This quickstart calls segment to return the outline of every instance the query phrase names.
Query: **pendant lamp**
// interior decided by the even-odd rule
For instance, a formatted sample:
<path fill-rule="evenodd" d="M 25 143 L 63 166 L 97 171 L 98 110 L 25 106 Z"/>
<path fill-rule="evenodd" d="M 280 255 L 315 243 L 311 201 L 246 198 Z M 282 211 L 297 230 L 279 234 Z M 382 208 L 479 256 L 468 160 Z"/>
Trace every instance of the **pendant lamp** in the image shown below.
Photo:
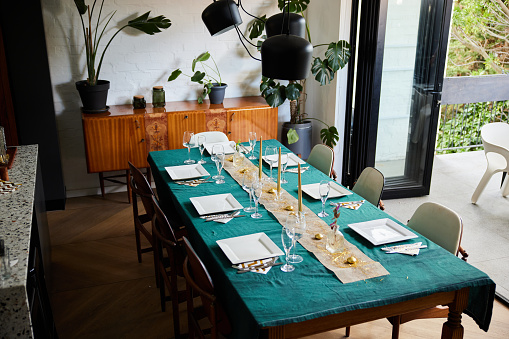
<path fill-rule="evenodd" d="M 266 39 L 262 44 L 261 48 L 262 70 L 262 75 L 269 78 L 284 80 L 301 80 L 307 78 L 311 68 L 311 63 L 313 47 L 307 40 L 298 36 L 289 34 L 279 34 Z"/>
<path fill-rule="evenodd" d="M 236 3 L 232 0 L 214 0 L 214 2 L 207 7 L 202 13 L 202 19 L 206 26 L 212 36 L 216 36 L 226 32 L 243 23 Z"/>
<path fill-rule="evenodd" d="M 265 24 L 265 28 L 267 37 L 269 38 L 276 35 L 287 33 L 305 38 L 305 34 L 306 30 L 305 21 L 304 17 L 295 13 L 279 13 L 268 18 Z M 289 25 L 287 18 L 289 18 Z"/>

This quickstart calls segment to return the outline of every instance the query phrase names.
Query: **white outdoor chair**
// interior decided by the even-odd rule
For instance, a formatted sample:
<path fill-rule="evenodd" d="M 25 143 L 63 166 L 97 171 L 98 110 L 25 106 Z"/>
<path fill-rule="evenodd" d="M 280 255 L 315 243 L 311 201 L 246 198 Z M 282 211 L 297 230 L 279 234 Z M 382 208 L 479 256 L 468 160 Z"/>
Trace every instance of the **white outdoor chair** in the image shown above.
<path fill-rule="evenodd" d="M 382 193 L 384 185 L 384 177 L 382 173 L 376 169 L 372 167 L 366 167 L 361 173 L 352 190 L 355 193 L 359 195 L 372 204 L 378 207 L 380 203 L 380 200 Z"/>
<path fill-rule="evenodd" d="M 218 131 L 209 131 L 205 132 L 195 133 L 191 139 L 191 144 L 197 145 L 197 137 L 200 136 L 204 136 L 205 138 L 205 142 L 209 143 L 214 142 L 228 142 L 229 140 L 226 134 L 222 132 Z"/>
<path fill-rule="evenodd" d="M 334 153 L 333 149 L 326 145 L 322 144 L 317 144 L 312 149 L 307 160 L 307 163 L 329 176 L 332 176 L 332 168 L 334 160 Z"/>
<path fill-rule="evenodd" d="M 487 161 L 487 168 L 471 198 L 471 202 L 475 204 L 492 176 L 498 172 L 509 172 L 509 124 L 502 122 L 496 122 L 484 125 L 481 130 L 481 136 Z M 503 196 L 509 195 L 509 179 L 502 183 L 501 191 Z"/>

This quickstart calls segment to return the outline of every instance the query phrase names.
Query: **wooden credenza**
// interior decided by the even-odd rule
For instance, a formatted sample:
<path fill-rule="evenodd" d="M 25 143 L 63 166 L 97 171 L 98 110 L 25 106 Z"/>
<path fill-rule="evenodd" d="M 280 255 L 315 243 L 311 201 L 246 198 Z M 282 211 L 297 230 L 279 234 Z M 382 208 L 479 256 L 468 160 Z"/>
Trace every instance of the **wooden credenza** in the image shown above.
<path fill-rule="evenodd" d="M 132 162 L 137 168 L 148 168 L 147 159 L 148 152 L 152 151 L 183 148 L 182 138 L 184 131 L 189 130 L 195 133 L 207 131 L 221 131 L 228 135 L 230 140 L 244 142 L 248 141 L 248 132 L 253 131 L 264 139 L 277 139 L 278 115 L 278 109 L 269 107 L 262 97 L 251 97 L 233 98 L 225 99 L 223 104 L 217 105 L 210 105 L 207 99 L 202 105 L 194 101 L 167 102 L 165 108 L 153 108 L 151 104 L 147 104 L 147 109 L 133 109 L 132 105 L 122 105 L 110 106 L 108 112 L 96 114 L 82 114 L 82 118 L 86 153 L 87 169 L 89 173 L 99 173 L 102 192 L 104 196 L 104 180 L 117 181 L 103 176 L 103 172 L 128 170 L 128 161 Z M 130 175 L 126 171 L 126 178 Z"/>

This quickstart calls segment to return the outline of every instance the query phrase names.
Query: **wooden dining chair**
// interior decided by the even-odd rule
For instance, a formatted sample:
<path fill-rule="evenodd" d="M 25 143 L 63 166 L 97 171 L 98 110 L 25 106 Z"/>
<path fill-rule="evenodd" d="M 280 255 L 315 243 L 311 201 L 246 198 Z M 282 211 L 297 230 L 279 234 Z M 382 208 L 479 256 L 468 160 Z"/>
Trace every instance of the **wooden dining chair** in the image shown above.
<path fill-rule="evenodd" d="M 154 239 L 154 245 L 155 263 L 159 285 L 161 308 L 164 313 L 166 308 L 165 305 L 167 301 L 171 300 L 172 305 L 173 321 L 175 338 L 180 338 L 180 333 L 179 304 L 184 302 L 186 297 L 185 290 L 178 290 L 177 280 L 179 276 L 183 278 L 183 263 L 185 256 L 185 251 L 182 244 L 182 239 L 178 237 L 159 205 L 154 196 L 152 198 L 154 209 L 154 216 L 152 220 L 152 232 Z M 169 295 L 166 297 L 166 289 L 168 289 Z"/>
<path fill-rule="evenodd" d="M 312 149 L 307 160 L 306 159 L 307 163 L 319 170 L 328 176 L 333 177 L 334 152 L 332 148 L 326 145 L 322 144 L 317 144 Z"/>
<path fill-rule="evenodd" d="M 352 189 L 353 192 L 359 195 L 372 204 L 378 207 L 380 206 L 380 201 L 384 186 L 384 177 L 382 173 L 376 169 L 372 167 L 366 167 L 361 173 L 355 184 Z"/>
<path fill-rule="evenodd" d="M 231 331 L 231 325 L 228 317 L 221 304 L 215 295 L 214 286 L 213 282 L 205 266 L 194 250 L 188 239 L 184 236 L 183 241 L 187 256 L 185 259 L 183 268 L 186 281 L 189 338 L 195 338 L 197 334 L 201 338 L 205 338 L 205 331 L 200 326 L 199 321 L 202 317 L 201 309 L 194 307 L 193 295 L 199 296 L 202 303 L 203 310 L 211 324 L 210 333 L 212 339 L 217 338 L 219 333 L 226 337 Z"/>

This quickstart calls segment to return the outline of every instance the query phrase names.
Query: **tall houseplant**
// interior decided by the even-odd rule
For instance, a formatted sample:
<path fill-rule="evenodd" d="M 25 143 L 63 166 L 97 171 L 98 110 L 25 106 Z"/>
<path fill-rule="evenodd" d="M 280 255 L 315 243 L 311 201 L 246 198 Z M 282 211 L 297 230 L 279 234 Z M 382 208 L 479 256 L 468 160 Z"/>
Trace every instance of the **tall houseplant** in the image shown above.
<path fill-rule="evenodd" d="M 303 110 L 303 103 L 305 98 L 304 87 L 305 80 L 297 81 L 291 81 L 285 86 L 278 81 L 262 76 L 262 81 L 260 87 L 261 94 L 269 105 L 273 107 L 277 107 L 283 104 L 286 100 L 290 100 L 290 111 L 291 119 L 289 124 L 293 125 L 306 123 L 310 120 L 317 120 L 327 126 L 320 131 L 320 135 L 322 142 L 333 148 L 339 139 L 338 131 L 335 126 L 330 126 L 319 119 L 307 117 L 307 115 Z M 350 57 L 350 46 L 348 42 L 341 40 L 340 41 L 323 44 L 313 45 L 314 50 L 326 46 L 327 47 L 322 57 L 313 57 L 311 71 L 316 81 L 323 85 L 329 84 L 334 78 L 337 71 L 345 67 Z M 294 13 L 302 15 L 309 5 L 310 0 L 278 0 L 278 7 L 281 11 Z M 259 20 L 254 20 L 249 27 L 250 39 L 264 38 L 263 33 L 265 26 L 265 15 Z M 287 136 L 288 144 L 294 144 L 299 138 L 295 128 L 289 128 Z M 306 22 L 306 37 L 311 44 L 312 42 L 309 27 Z M 258 47 L 262 43 L 258 41 Z"/>
<path fill-rule="evenodd" d="M 115 32 L 98 56 L 100 42 L 104 35 L 108 26 L 116 12 L 109 14 L 101 29 L 101 16 L 104 4 L 104 0 L 102 0 L 99 8 L 96 7 L 97 0 L 94 0 L 92 6 L 85 4 L 85 0 L 74 0 L 76 6 L 80 16 L 85 44 L 86 62 L 88 79 L 76 82 L 76 86 L 80 94 L 83 105 L 83 111 L 88 112 L 98 112 L 107 110 L 106 106 L 107 92 L 109 88 L 109 81 L 99 79 L 100 72 L 105 53 L 112 41 L 121 31 L 127 27 L 131 27 L 150 35 L 161 32 L 161 29 L 168 29 L 171 25 L 171 21 L 162 15 L 149 19 L 150 11 L 130 21 Z M 100 56 L 99 63 L 96 62 L 99 55 Z M 98 14 L 94 17 L 94 11 Z"/>

